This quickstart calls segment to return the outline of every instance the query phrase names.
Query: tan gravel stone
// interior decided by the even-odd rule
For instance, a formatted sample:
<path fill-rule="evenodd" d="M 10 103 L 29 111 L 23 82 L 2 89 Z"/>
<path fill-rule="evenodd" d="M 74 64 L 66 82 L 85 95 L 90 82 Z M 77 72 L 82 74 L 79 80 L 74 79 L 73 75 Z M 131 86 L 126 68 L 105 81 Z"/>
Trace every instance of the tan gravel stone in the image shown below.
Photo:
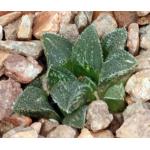
<path fill-rule="evenodd" d="M 148 111 L 150 112 L 150 104 L 149 103 L 137 102 L 138 103 L 134 103 L 132 104 L 127 106 L 127 107 L 123 113 L 123 116 L 124 120 L 128 119 L 129 118 L 133 115 L 137 113 L 139 113 L 139 114 L 143 112 Z"/>
<path fill-rule="evenodd" d="M 140 70 L 150 69 L 150 50 L 146 50 L 148 51 L 141 51 L 139 55 L 137 56 L 136 57 L 137 63 L 138 61 L 138 67 L 137 65 L 136 71 L 142 71 Z"/>
<path fill-rule="evenodd" d="M 128 27 L 128 35 L 127 46 L 129 50 L 129 52 L 133 55 L 137 55 L 139 50 L 139 27 L 137 23 L 131 23 Z"/>
<path fill-rule="evenodd" d="M 85 28 L 88 24 L 88 19 L 86 13 L 84 11 L 80 11 L 82 12 L 79 12 L 77 16 L 75 18 L 75 23 L 80 31 L 82 29 Z"/>
<path fill-rule="evenodd" d="M 42 123 L 40 122 L 33 122 L 35 123 L 31 124 L 31 127 L 39 134 L 41 129 Z"/>
<path fill-rule="evenodd" d="M 117 137 L 124 138 L 146 138 L 150 137 L 150 111 L 143 111 L 145 112 L 136 113 L 134 114 L 130 117 L 126 119 L 122 125 L 117 131 L 116 133 Z"/>
<path fill-rule="evenodd" d="M 137 14 L 139 17 L 148 15 L 149 13 L 149 11 L 137 11 Z"/>
<path fill-rule="evenodd" d="M 98 16 L 96 20 L 94 20 L 93 24 L 94 24 L 97 30 L 99 37 L 102 37 L 111 32 L 115 29 L 117 28 L 117 24 L 116 21 L 113 16 L 109 13 L 103 12 L 102 14 L 101 12 L 99 16 Z"/>
<path fill-rule="evenodd" d="M 63 35 L 64 37 L 72 42 L 75 42 L 79 36 L 79 32 L 77 27 L 76 24 L 61 24 L 59 34 Z"/>
<path fill-rule="evenodd" d="M 9 80 L 1 80 L 0 83 L 0 120 L 2 120 L 4 118 L 8 117 L 10 114 L 11 116 L 12 110 L 13 105 L 16 100 L 16 99 L 21 92 L 22 92 L 21 85 L 17 82 L 11 79 L 7 79 Z"/>
<path fill-rule="evenodd" d="M 27 41 L 13 41 L 9 40 L 7 41 L 0 41 L 0 50 L 7 51 L 11 53 L 20 54 L 26 56 L 30 56 L 36 58 L 38 58 L 40 55 L 42 51 L 42 46 L 41 41 L 37 40 Z"/>
<path fill-rule="evenodd" d="M 40 134 L 46 137 L 48 133 L 56 128 L 59 124 L 59 122 L 53 119 L 48 120 L 46 119 L 41 119 L 40 121 L 42 124 L 42 126 Z"/>
<path fill-rule="evenodd" d="M 115 10 L 114 15 L 119 27 L 127 27 L 129 24 L 134 23 L 137 21 L 137 13 L 132 11 L 116 11 Z"/>
<path fill-rule="evenodd" d="M 54 130 L 50 131 L 50 132 L 47 136 L 47 138 L 75 138 L 77 135 L 77 130 L 69 126 L 65 125 L 61 125 L 57 126 Z"/>
<path fill-rule="evenodd" d="M 34 16 L 33 14 L 25 14 L 27 15 L 23 15 L 21 19 L 21 22 L 20 22 L 17 34 L 18 39 L 28 40 L 32 38 L 32 28 Z"/>
<path fill-rule="evenodd" d="M 81 131 L 81 132 L 78 137 L 79 138 L 93 138 L 93 137 L 91 133 L 87 128 L 83 128 Z"/>
<path fill-rule="evenodd" d="M 33 34 L 37 39 L 41 39 L 40 38 L 44 32 L 57 33 L 59 31 L 60 21 L 60 16 L 58 12 L 54 12 L 50 11 L 52 12 L 42 12 L 37 15 L 34 20 L 33 30 Z"/>
<path fill-rule="evenodd" d="M 40 74 L 43 68 L 38 64 L 38 62 L 31 57 L 28 57 L 27 60 L 24 56 L 18 55 L 11 55 L 5 60 L 4 64 L 5 70 L 5 75 L 14 79 L 15 80 L 16 80 L 21 83 L 28 83 L 30 82 L 38 76 L 38 74 Z"/>
<path fill-rule="evenodd" d="M 150 25 L 146 25 L 148 26 L 141 27 L 140 30 L 140 47 L 147 50 L 150 49 L 150 41 L 149 43 L 150 39 Z"/>
<path fill-rule="evenodd" d="M 73 12 L 69 11 L 61 11 L 60 13 L 59 11 L 60 19 L 60 23 L 63 24 L 68 24 L 72 22 L 74 17 L 75 16 Z"/>
<path fill-rule="evenodd" d="M 91 24 L 92 20 L 93 20 L 93 16 L 94 12 L 92 11 L 81 11 L 76 14 L 75 15 L 74 21 L 78 27 L 78 23 L 79 25 L 82 24 L 80 25 L 85 24 L 85 22 L 87 22 L 87 24 Z M 82 23 L 83 20 L 84 23 Z M 85 21 L 86 19 L 87 21 Z"/>
<path fill-rule="evenodd" d="M 20 22 L 20 18 L 17 19 L 17 20 L 13 22 L 8 24 L 9 25 L 4 26 L 5 39 L 8 40 L 17 40 L 17 35 L 18 27 Z"/>
<path fill-rule="evenodd" d="M 13 12 L 6 14 L 2 16 L 0 16 L 0 25 L 3 26 L 4 26 L 12 22 L 21 16 L 22 13 L 18 11 L 17 12 Z"/>
<path fill-rule="evenodd" d="M 89 104 L 87 112 L 86 121 L 87 119 L 86 126 L 87 128 L 95 132 L 96 132 L 103 129 L 107 128 L 113 119 L 113 118 L 112 114 L 109 113 L 107 104 L 103 101 L 99 100 L 95 100 L 97 101 L 94 101 L 90 104 Z"/>
<path fill-rule="evenodd" d="M 29 117 L 21 115 L 15 114 L 12 115 L 4 119 L 6 120 L 6 121 L 14 125 L 15 126 L 20 126 L 27 127 L 28 126 L 32 123 L 32 119 Z"/>
<path fill-rule="evenodd" d="M 37 138 L 38 136 L 37 132 L 31 127 L 24 128 L 22 127 L 17 127 L 9 131 L 3 135 L 3 138 Z"/>
<path fill-rule="evenodd" d="M 137 73 L 132 75 L 127 82 L 125 87 L 125 91 L 131 96 L 132 101 L 136 102 L 140 101 L 145 102 L 149 100 L 150 98 L 150 70 L 142 70 L 144 71 L 137 72 Z"/>

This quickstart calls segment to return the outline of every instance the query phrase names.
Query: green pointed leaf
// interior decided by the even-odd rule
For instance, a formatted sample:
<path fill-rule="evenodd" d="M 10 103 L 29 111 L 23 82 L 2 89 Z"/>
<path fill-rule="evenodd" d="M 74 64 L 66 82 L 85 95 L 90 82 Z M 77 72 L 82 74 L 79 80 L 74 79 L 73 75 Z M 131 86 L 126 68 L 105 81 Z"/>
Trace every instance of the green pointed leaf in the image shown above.
<path fill-rule="evenodd" d="M 105 94 L 104 96 L 104 100 L 105 100 L 108 106 L 110 111 L 114 113 L 120 112 L 124 110 L 125 106 L 125 102 L 124 99 L 125 95 L 125 91 L 123 83 L 119 83 L 121 84 L 116 84 L 114 85 L 109 88 L 108 89 Z"/>
<path fill-rule="evenodd" d="M 75 44 L 74 45 L 72 51 L 72 59 L 74 66 L 75 64 L 74 70 L 76 75 L 80 76 L 81 75 L 85 75 L 90 77 L 94 80 L 97 81 L 98 79 L 98 75 L 101 69 L 102 63 L 103 61 L 102 50 L 99 38 L 96 30 L 94 26 L 92 25 L 91 25 L 85 29 L 81 34 L 79 38 Z"/>
<path fill-rule="evenodd" d="M 85 77 L 80 77 L 79 81 L 80 79 L 80 83 L 81 82 L 87 85 L 87 95 L 86 93 L 87 97 L 87 102 L 90 102 L 96 99 L 95 98 L 94 92 L 97 90 L 97 85 L 88 77 L 84 76 Z"/>
<path fill-rule="evenodd" d="M 77 110 L 70 114 L 69 114 L 66 116 L 65 117 L 63 121 L 63 124 L 65 124 L 75 128 L 82 129 L 84 127 L 86 116 L 87 106 L 81 106 L 81 107 L 77 109 Z"/>
<path fill-rule="evenodd" d="M 109 80 L 113 78 L 114 77 L 125 74 L 131 70 L 132 70 L 136 67 L 137 63 L 134 57 L 130 54 L 124 50 L 125 51 L 120 51 L 120 52 L 112 56 L 112 58 L 105 62 L 104 62 L 102 67 L 101 74 L 100 82 L 107 80 Z"/>
<path fill-rule="evenodd" d="M 97 87 L 95 83 L 89 78 L 85 76 L 84 77 L 80 77 L 79 80 L 81 83 L 86 84 L 87 87 L 85 91 L 86 91 L 87 103 L 91 103 L 90 102 L 96 99 L 94 93 L 97 89 Z M 62 110 L 61 111 L 64 116 L 69 115 L 67 113 Z"/>
<path fill-rule="evenodd" d="M 101 73 L 99 77 L 99 94 L 101 98 L 106 91 L 107 89 L 108 88 L 119 81 L 126 81 L 126 80 L 133 72 L 137 64 L 137 63 L 134 57 L 130 54 L 124 50 L 120 51 L 119 52 L 119 53 L 113 55 L 110 59 L 103 63 L 102 69 Z"/>
<path fill-rule="evenodd" d="M 66 39 L 62 36 L 56 34 L 46 33 L 44 35 L 43 33 L 42 41 L 44 49 L 44 51 L 47 61 L 47 66 L 49 67 L 53 66 L 51 67 L 61 66 L 66 63 L 67 63 L 67 62 L 71 55 L 72 44 Z"/>
<path fill-rule="evenodd" d="M 48 68 L 47 72 L 43 79 L 43 87 L 45 91 L 49 94 L 52 87 L 59 81 L 64 81 L 75 80 L 77 79 L 74 74 L 67 69 L 63 67 L 57 67 L 53 68 L 55 67 L 52 67 Z"/>
<path fill-rule="evenodd" d="M 61 81 L 54 85 L 51 91 L 51 95 L 54 102 L 58 105 L 60 109 L 69 114 L 70 113 L 71 113 L 87 102 L 88 96 L 87 98 L 88 94 L 86 94 L 90 91 L 89 86 L 89 85 L 79 82 L 81 81 L 76 80 L 72 81 L 65 81 L 67 82 Z"/>
<path fill-rule="evenodd" d="M 117 50 L 124 50 L 125 45 L 127 38 L 127 31 L 123 28 L 119 28 L 108 34 L 102 39 L 102 45 L 103 51 L 105 58 L 110 54 L 116 53 Z"/>
<path fill-rule="evenodd" d="M 36 87 L 30 86 L 28 86 L 18 98 L 15 104 L 14 108 L 14 112 L 25 115 L 32 117 L 39 118 L 43 117 L 50 118 L 58 119 L 59 117 L 58 115 L 50 105 L 48 101 L 48 98 L 46 93 L 41 89 Z"/>
<path fill-rule="evenodd" d="M 98 93 L 99 97 L 103 99 L 103 98 L 105 94 L 108 89 L 109 88 L 115 84 L 118 84 L 123 83 L 125 87 L 125 84 L 126 82 L 133 73 L 133 71 L 132 71 L 128 72 L 128 73 L 123 75 L 117 76 L 111 80 L 107 81 L 103 81 L 102 83 L 98 85 Z"/>

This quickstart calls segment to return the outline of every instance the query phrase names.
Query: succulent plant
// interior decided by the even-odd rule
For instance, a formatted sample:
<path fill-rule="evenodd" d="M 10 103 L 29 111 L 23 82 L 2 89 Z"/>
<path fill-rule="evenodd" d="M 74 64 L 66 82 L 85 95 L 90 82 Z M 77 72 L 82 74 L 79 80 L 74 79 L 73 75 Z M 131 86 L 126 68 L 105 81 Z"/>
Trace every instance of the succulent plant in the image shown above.
<path fill-rule="evenodd" d="M 61 36 L 56 34 L 46 33 L 42 36 L 42 41 L 47 62 L 47 72 L 41 77 L 31 83 L 30 87 L 27 87 L 17 101 L 13 111 L 32 116 L 45 116 L 51 118 L 57 118 L 57 114 L 50 105 L 47 100 L 47 95 L 51 96 L 53 101 L 58 107 L 63 114 L 61 121 L 65 124 L 69 125 L 76 128 L 83 128 L 85 123 L 86 110 L 89 103 L 94 100 L 98 97 L 107 102 L 110 112 L 118 112 L 123 111 L 125 106 L 124 97 L 125 96 L 124 85 L 129 76 L 133 73 L 137 63 L 133 56 L 124 49 L 127 37 L 127 33 L 125 29 L 121 28 L 117 29 L 112 32 L 108 34 L 100 41 L 98 35 L 94 26 L 90 24 L 81 34 L 77 41 L 72 45 L 68 40 Z M 45 90 L 47 94 L 43 94 Z"/>

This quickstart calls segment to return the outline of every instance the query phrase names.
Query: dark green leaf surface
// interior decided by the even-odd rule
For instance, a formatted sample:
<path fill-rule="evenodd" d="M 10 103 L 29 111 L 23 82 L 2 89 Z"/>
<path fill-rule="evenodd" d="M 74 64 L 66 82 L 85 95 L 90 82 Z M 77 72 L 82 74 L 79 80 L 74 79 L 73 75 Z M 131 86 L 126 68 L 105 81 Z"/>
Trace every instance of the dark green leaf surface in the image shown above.
<path fill-rule="evenodd" d="M 95 80 L 98 80 L 98 75 L 101 69 L 102 64 L 103 60 L 103 57 L 102 50 L 99 38 L 95 28 L 93 25 L 91 25 L 85 29 L 81 34 L 79 38 L 75 44 L 74 45 L 72 51 L 72 60 L 75 66 L 75 70 L 77 75 L 85 75 L 91 77 Z"/>
<path fill-rule="evenodd" d="M 68 125 L 72 127 L 80 129 L 84 127 L 85 121 L 86 116 L 87 106 L 81 106 L 81 107 L 77 109 L 77 110 L 70 114 L 69 114 L 64 118 L 63 123 L 64 124 Z"/>
<path fill-rule="evenodd" d="M 123 83 L 119 83 L 121 84 L 116 84 L 112 86 L 109 88 L 108 89 L 105 94 L 104 96 L 104 100 L 105 100 L 108 106 L 110 111 L 114 113 L 116 112 L 120 112 L 124 110 L 125 106 L 125 100 L 124 102 L 125 92 Z"/>
<path fill-rule="evenodd" d="M 111 59 L 110 59 L 103 63 L 102 70 L 99 79 L 99 94 L 100 96 L 104 94 L 105 93 L 107 88 L 120 80 L 123 81 L 129 75 L 133 72 L 137 64 L 137 63 L 134 57 L 124 50 L 123 50 L 118 53 L 112 56 Z"/>
<path fill-rule="evenodd" d="M 128 72 L 127 74 L 121 75 L 116 77 L 111 80 L 107 81 L 103 81 L 103 83 L 99 84 L 98 87 L 98 93 L 99 97 L 103 99 L 104 95 L 108 89 L 110 87 L 114 85 L 114 84 L 118 84 L 123 83 L 125 85 L 126 82 L 132 74 L 134 72 L 132 71 Z"/>
<path fill-rule="evenodd" d="M 45 33 L 42 38 L 42 42 L 44 47 L 44 51 L 47 61 L 47 66 L 50 67 L 54 67 L 61 66 L 66 63 L 67 63 L 67 62 L 71 55 L 72 44 L 66 39 L 63 36 L 55 34 L 47 33 Z"/>
<path fill-rule="evenodd" d="M 105 62 L 104 62 L 102 67 L 101 74 L 100 82 L 105 80 L 109 80 L 114 77 L 117 76 L 125 74 L 130 70 L 133 70 L 137 64 L 137 63 L 134 57 L 130 54 L 124 50 L 125 51 L 120 51 L 120 53 L 116 53 L 118 54 L 112 56 L 112 58 Z"/>
<path fill-rule="evenodd" d="M 28 86 L 18 98 L 15 104 L 14 108 L 14 112 L 25 115 L 32 117 L 39 118 L 43 117 L 50 118 L 58 119 L 59 117 L 58 115 L 50 105 L 48 101 L 48 98 L 45 92 L 41 89 L 36 87 L 30 86 Z"/>
<path fill-rule="evenodd" d="M 102 39 L 102 45 L 103 51 L 105 58 L 109 55 L 113 54 L 117 52 L 117 50 L 124 50 L 125 45 L 127 38 L 127 31 L 125 29 L 121 28 L 119 28 L 108 34 Z"/>
<path fill-rule="evenodd" d="M 96 99 L 95 98 L 94 92 L 97 90 L 97 85 L 88 77 L 84 76 L 85 77 L 81 77 L 79 80 L 84 84 L 86 84 L 87 88 L 87 95 L 86 93 L 87 97 L 87 102 L 90 102 Z"/>
<path fill-rule="evenodd" d="M 57 67 L 53 68 L 55 67 L 51 67 L 49 68 L 48 68 L 47 72 L 44 78 L 43 79 L 43 87 L 46 92 L 47 90 L 47 93 L 50 93 L 51 88 L 59 81 L 64 81 L 75 80 L 77 79 L 74 74 L 67 69 L 63 67 Z"/>
<path fill-rule="evenodd" d="M 85 84 L 82 83 L 77 80 L 73 80 L 75 81 L 65 81 L 67 82 L 62 81 L 58 82 L 55 86 L 54 85 L 51 91 L 51 95 L 54 102 L 58 105 L 60 109 L 69 114 L 70 113 L 71 113 L 87 102 L 87 94 L 90 89 L 89 90 L 89 85 Z"/>

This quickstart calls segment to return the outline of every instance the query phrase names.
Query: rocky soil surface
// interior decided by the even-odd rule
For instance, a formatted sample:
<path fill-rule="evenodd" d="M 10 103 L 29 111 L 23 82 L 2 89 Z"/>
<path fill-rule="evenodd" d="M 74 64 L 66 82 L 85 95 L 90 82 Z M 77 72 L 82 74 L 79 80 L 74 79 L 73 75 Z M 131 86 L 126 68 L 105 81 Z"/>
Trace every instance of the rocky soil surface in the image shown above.
<path fill-rule="evenodd" d="M 88 12 L 84 11 L 80 12 L 73 12 L 69 11 L 63 12 L 11 12 L 0 12 L 0 137 L 5 138 L 117 138 L 124 138 L 136 137 L 141 138 L 146 137 L 150 137 L 150 67 L 150 12 L 147 11 L 141 12 Z M 28 113 L 24 114 L 15 113 L 13 110 L 15 103 L 20 95 L 27 97 L 28 101 L 32 98 L 21 94 L 27 92 L 32 93 L 33 91 L 41 94 L 42 96 L 36 97 L 36 102 L 42 106 L 44 106 L 48 103 L 52 103 L 57 110 L 57 106 L 51 102 L 51 98 L 49 95 L 49 102 L 45 103 L 40 102 L 41 98 L 45 98 L 41 91 L 31 90 L 23 92 L 27 87 L 35 81 L 45 73 L 47 68 L 46 60 L 41 40 L 43 33 L 52 33 L 61 35 L 67 39 L 72 43 L 76 43 L 80 35 L 85 28 L 92 24 L 95 26 L 100 40 L 118 28 L 124 28 L 127 32 L 127 37 L 125 49 L 137 60 L 138 64 L 134 72 L 130 76 L 124 85 L 125 91 L 125 95 L 123 98 L 125 102 L 125 107 L 123 111 L 115 112 L 110 111 L 107 103 L 99 96 L 94 101 L 90 102 L 86 109 L 83 109 L 79 115 L 81 118 L 85 119 L 85 125 L 81 128 L 77 128 L 69 124 L 66 124 L 55 117 L 49 118 L 45 115 L 45 117 L 37 116 L 35 113 L 36 110 L 40 115 L 40 108 L 31 112 L 36 117 L 31 117 Z M 48 109 L 44 110 L 48 114 L 54 113 Z M 44 88 L 47 91 L 48 86 L 43 84 Z M 63 111 L 58 113 L 66 115 Z M 72 88 L 76 91 L 76 87 Z"/>

